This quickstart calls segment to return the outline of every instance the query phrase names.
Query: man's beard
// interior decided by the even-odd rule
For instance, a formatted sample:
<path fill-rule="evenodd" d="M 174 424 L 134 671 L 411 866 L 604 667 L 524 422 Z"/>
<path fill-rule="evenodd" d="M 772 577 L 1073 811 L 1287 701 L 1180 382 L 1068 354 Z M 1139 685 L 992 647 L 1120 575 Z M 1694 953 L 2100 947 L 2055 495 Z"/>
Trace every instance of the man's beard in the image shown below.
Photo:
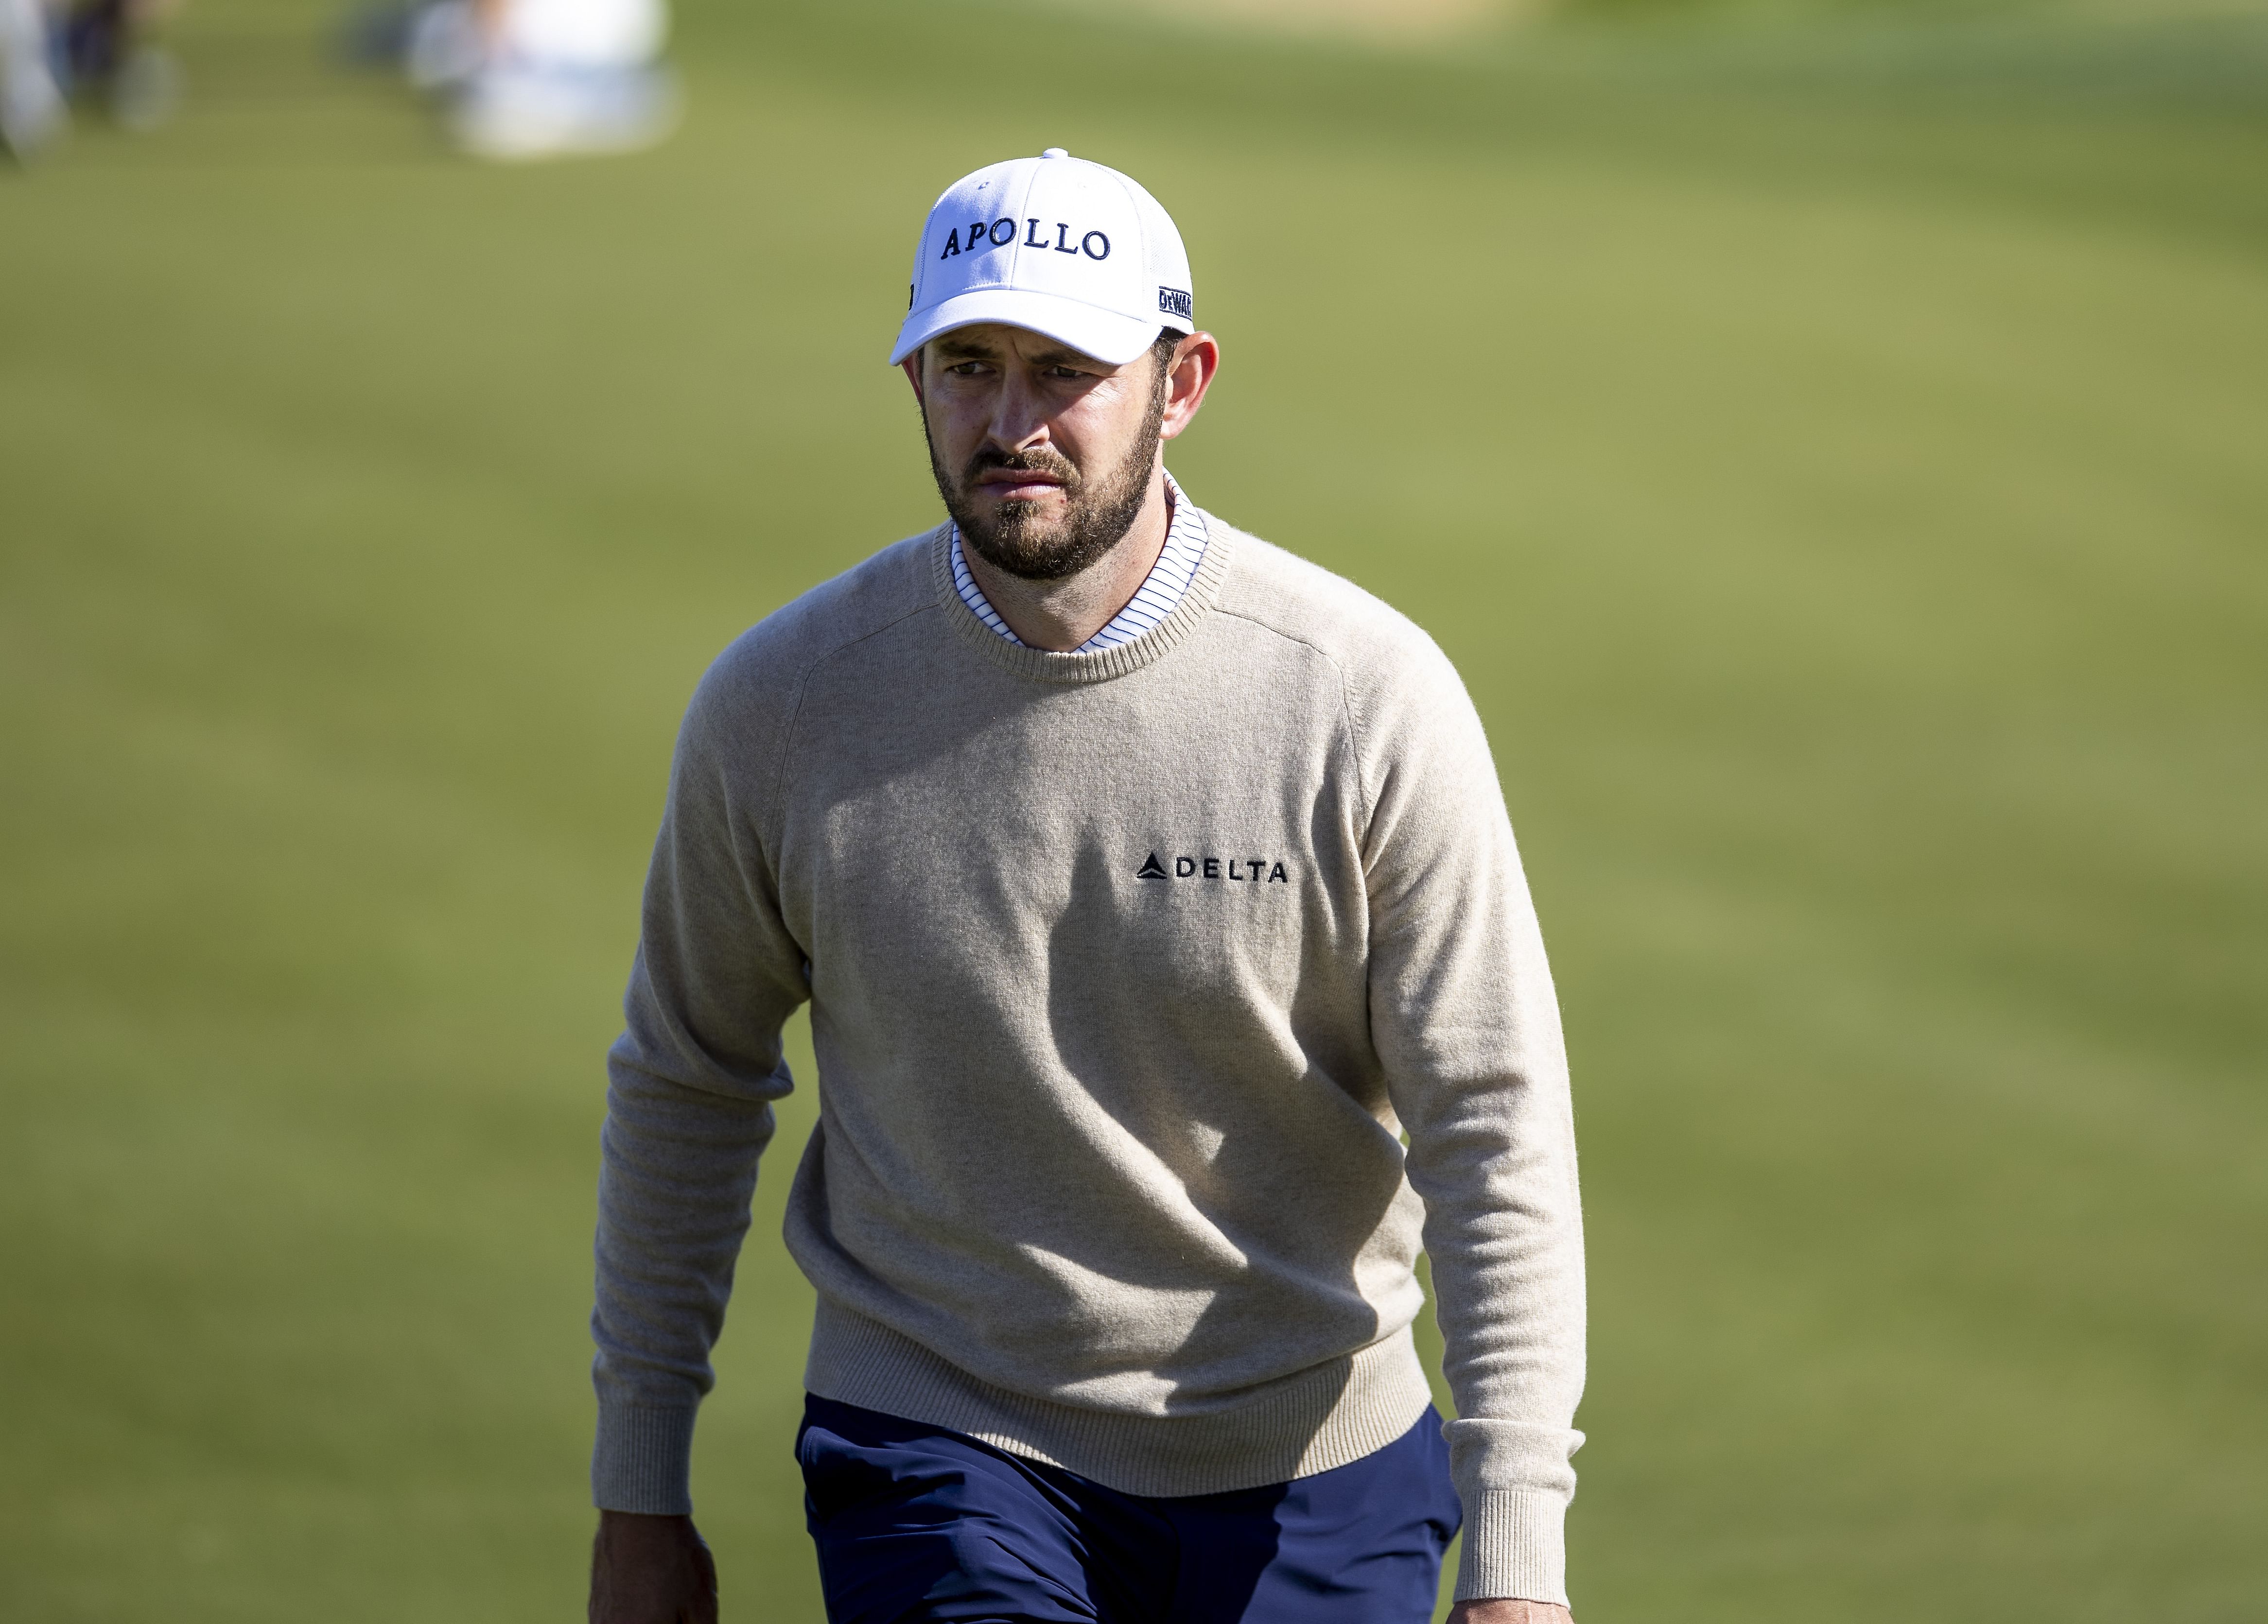
<path fill-rule="evenodd" d="M 957 483 L 948 477 L 924 421 L 937 487 L 967 546 L 985 562 L 1008 574 L 1034 582 L 1058 580 L 1076 576 L 1106 555 L 1127 534 L 1145 501 L 1160 443 L 1165 391 L 1154 396 L 1137 439 L 1119 465 L 1091 481 L 1066 458 L 1049 446 L 1012 453 L 987 444 L 972 455 Z M 1042 501 L 1012 500 L 999 503 L 994 518 L 979 514 L 967 496 L 981 474 L 991 469 L 1042 473 L 1061 480 L 1065 506 L 1059 522 L 1048 522 Z"/>

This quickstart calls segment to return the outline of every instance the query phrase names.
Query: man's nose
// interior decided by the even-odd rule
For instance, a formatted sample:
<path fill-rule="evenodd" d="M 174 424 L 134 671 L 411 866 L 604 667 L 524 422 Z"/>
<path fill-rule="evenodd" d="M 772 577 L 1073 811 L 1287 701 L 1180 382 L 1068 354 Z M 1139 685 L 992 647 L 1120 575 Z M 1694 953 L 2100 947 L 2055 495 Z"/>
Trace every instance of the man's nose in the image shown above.
<path fill-rule="evenodd" d="M 1020 451 L 1049 440 L 1049 415 L 1040 391 L 1015 368 L 1008 369 L 996 400 L 987 437 L 1006 451 Z"/>

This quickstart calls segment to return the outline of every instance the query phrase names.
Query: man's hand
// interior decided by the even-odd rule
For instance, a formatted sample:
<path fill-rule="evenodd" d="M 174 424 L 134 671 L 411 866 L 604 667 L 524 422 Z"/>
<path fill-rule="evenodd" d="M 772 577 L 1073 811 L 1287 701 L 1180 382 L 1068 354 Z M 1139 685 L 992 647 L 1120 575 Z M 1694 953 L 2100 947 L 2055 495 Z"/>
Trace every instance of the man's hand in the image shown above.
<path fill-rule="evenodd" d="M 1447 1624 L 1572 1624 L 1571 1613 L 1565 1606 L 1522 1599 L 1475 1599 L 1458 1603 L 1450 1614 Z"/>
<path fill-rule="evenodd" d="M 689 1517 L 602 1511 L 594 1543 L 588 1617 L 591 1624 L 716 1624 L 718 1614 L 715 1568 L 709 1551 Z"/>

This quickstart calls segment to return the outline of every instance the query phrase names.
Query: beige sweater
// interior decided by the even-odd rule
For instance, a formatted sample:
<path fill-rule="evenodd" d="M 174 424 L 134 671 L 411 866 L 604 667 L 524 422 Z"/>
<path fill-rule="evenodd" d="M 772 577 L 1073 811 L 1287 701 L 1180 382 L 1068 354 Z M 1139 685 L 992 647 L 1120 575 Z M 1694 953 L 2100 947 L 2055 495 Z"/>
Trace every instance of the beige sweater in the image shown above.
<path fill-rule="evenodd" d="M 732 645 L 703 680 L 682 728 L 611 1078 L 598 1241 L 596 1503 L 624 1511 L 685 1512 L 691 1434 L 776 1099 L 790 1089 L 779 1029 L 808 998 L 821 1074 L 820 1118 L 792 1190 L 785 1239 L 820 1299 L 806 1378 L 814 1393 L 954 1429 L 1132 1494 L 1179 1496 L 1265 1484 L 1351 1462 L 1403 1434 L 1429 1401 L 1411 1341 L 1420 1245 L 1430 1253 L 1458 1418 L 1447 1429 L 1468 1522 L 1460 1594 L 1565 1600 L 1561 1532 L 1585 1354 L 1581 1225 L 1562 1035 L 1542 943 L 1482 728 L 1449 662 L 1410 622 L 1350 584 L 1214 520 L 1202 570 L 1173 614 L 1137 641 L 1100 654 L 1057 654 L 1010 644 L 981 625 L 953 592 L 945 532 L 903 541 L 771 615 Z"/>

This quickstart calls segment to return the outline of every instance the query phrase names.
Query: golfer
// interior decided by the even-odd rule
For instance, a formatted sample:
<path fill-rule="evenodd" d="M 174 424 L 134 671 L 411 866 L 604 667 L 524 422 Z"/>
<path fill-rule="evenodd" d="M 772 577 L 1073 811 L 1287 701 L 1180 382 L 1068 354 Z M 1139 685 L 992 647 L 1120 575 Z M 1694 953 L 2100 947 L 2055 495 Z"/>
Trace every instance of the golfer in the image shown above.
<path fill-rule="evenodd" d="M 597 1239 L 594 1621 L 639 1624 L 716 1619 L 714 1569 L 690 1518 L 688 1457 L 776 1100 L 791 1090 L 781 1025 L 810 1002 L 821 1112 L 790 1194 L 785 1243 L 818 1291 L 798 1451 L 829 1619 L 838 1623 L 1425 1624 L 1447 1545 L 1462 1525 L 1460 1624 L 1565 1620 L 1562 1532 L 1584 1357 L 1583 1271 L 1575 1155 L 1561 1030 L 1543 946 L 1483 729 L 1454 669 L 1426 636 L 1376 598 L 1199 510 L 1165 472 L 1161 449 L 1195 419 L 1218 369 L 1174 224 L 1126 176 L 1054 150 L 968 175 L 929 213 L 893 358 L 913 386 L 948 523 L 893 546 L 768 617 L 729 647 L 700 682 L 680 734 L 610 1086 Z M 1457 1420 L 1442 1424 L 1413 1347 L 1420 1247 L 1430 1255 Z"/>

